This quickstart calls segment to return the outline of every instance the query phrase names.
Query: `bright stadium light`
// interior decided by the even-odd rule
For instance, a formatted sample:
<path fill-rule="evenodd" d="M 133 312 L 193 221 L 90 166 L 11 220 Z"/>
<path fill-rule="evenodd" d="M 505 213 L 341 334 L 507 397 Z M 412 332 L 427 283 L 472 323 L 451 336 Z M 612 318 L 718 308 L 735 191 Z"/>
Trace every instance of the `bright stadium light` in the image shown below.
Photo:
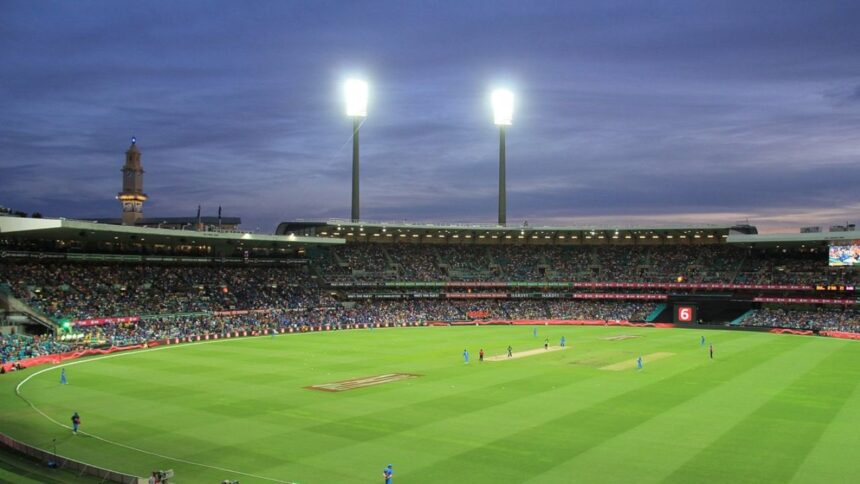
<path fill-rule="evenodd" d="M 504 89 L 498 89 L 493 91 L 491 96 L 494 114 L 494 123 L 497 125 L 512 125 L 513 107 L 513 94 L 511 91 Z"/>
<path fill-rule="evenodd" d="M 357 79 L 350 79 L 346 81 L 344 88 L 346 103 L 346 115 L 352 117 L 367 117 L 368 86 L 365 81 Z"/>

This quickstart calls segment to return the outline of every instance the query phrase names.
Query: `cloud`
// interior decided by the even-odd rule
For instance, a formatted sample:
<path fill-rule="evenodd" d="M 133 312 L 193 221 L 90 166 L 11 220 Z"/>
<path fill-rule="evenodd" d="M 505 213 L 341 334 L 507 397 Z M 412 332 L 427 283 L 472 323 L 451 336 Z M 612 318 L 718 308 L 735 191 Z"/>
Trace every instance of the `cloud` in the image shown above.
<path fill-rule="evenodd" d="M 2 2 L 0 36 L 0 205 L 74 218 L 118 214 L 119 171 L 130 135 L 138 136 L 146 172 L 147 215 L 189 215 L 199 204 L 242 217 L 247 227 L 271 231 L 282 219 L 349 216 L 352 123 L 341 113 L 340 82 L 349 74 L 365 75 L 371 82 L 370 114 L 361 128 L 362 216 L 372 219 L 495 221 L 498 131 L 492 124 L 487 92 L 501 83 L 517 93 L 514 125 L 507 132 L 509 220 L 685 220 L 750 219 L 775 228 L 849 218 L 857 202 L 854 177 L 860 119 L 859 3 L 851 1 L 809 2 L 768 0 L 760 2 L 501 2 L 486 3 L 318 2 L 301 6 L 279 2 L 152 2 L 147 4 Z"/>

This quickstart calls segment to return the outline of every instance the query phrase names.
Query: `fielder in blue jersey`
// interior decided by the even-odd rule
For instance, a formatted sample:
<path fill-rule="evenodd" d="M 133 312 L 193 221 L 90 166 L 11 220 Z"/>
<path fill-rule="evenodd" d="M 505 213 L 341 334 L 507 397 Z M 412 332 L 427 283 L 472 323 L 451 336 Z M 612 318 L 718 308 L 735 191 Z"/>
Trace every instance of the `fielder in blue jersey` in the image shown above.
<path fill-rule="evenodd" d="M 537 328 L 535 328 L 537 327 L 533 328 L 533 337 L 537 338 Z"/>
<path fill-rule="evenodd" d="M 464 363 L 468 364 L 469 362 L 469 353 L 467 349 L 464 349 L 463 355 L 464 361 Z"/>
<path fill-rule="evenodd" d="M 566 345 L 566 338 L 563 336 L 562 336 L 560 341 L 560 345 L 561 347 L 565 347 Z"/>
<path fill-rule="evenodd" d="M 393 467 L 390 463 L 386 468 L 384 468 L 383 474 L 384 480 L 384 484 L 390 484 L 392 483 L 393 473 Z"/>
<path fill-rule="evenodd" d="M 700 346 L 704 347 L 705 345 L 705 339 L 704 335 L 702 335 L 700 341 Z"/>
<path fill-rule="evenodd" d="M 643 368 L 643 360 L 641 356 L 640 355 L 637 359 L 637 370 L 642 370 Z"/>
<path fill-rule="evenodd" d="M 62 368 L 61 370 L 60 383 L 64 385 L 68 384 L 67 378 L 66 375 L 65 368 Z"/>

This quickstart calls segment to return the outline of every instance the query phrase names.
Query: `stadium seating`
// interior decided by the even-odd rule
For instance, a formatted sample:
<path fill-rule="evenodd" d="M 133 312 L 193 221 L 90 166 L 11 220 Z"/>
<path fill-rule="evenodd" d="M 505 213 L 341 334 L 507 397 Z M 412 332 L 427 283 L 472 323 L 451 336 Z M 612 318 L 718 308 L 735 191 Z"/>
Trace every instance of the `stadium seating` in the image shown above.
<path fill-rule="evenodd" d="M 194 335 L 318 326 L 337 327 L 358 324 L 412 324 L 435 321 L 567 319 L 645 321 L 658 302 L 574 298 L 558 293 L 536 298 L 534 294 L 518 297 L 498 296 L 496 287 L 468 287 L 466 297 L 448 299 L 442 292 L 408 294 L 384 284 L 392 282 L 449 283 L 531 283 L 531 291 L 547 291 L 534 283 L 569 282 L 634 283 L 661 282 L 829 285 L 858 283 L 858 272 L 830 269 L 820 253 L 759 251 L 727 246 L 555 246 L 479 245 L 469 246 L 366 243 L 318 251 L 305 264 L 255 265 L 119 263 L 32 260 L 0 263 L 0 283 L 7 283 L 16 297 L 55 320 L 75 321 L 134 316 L 135 320 L 93 325 L 78 324 L 58 338 L 7 334 L 1 339 L 3 363 L 85 347 L 121 346 L 168 338 L 182 338 Z M 834 309 L 768 304 L 758 305 L 741 322 L 744 326 L 860 332 L 860 310 L 838 307 Z M 666 293 L 662 288 L 642 288 L 635 291 L 641 295 Z M 353 294 L 342 287 L 359 287 L 364 294 Z"/>
<path fill-rule="evenodd" d="M 727 246 L 587 246 L 583 247 L 502 245 L 496 246 L 451 246 L 352 244 L 329 250 L 317 265 L 320 275 L 330 280 L 378 281 L 383 280 L 424 281 L 475 281 L 666 282 L 683 281 L 704 283 L 793 284 L 854 284 L 860 280 L 856 272 L 832 270 L 820 253 L 759 251 Z"/>

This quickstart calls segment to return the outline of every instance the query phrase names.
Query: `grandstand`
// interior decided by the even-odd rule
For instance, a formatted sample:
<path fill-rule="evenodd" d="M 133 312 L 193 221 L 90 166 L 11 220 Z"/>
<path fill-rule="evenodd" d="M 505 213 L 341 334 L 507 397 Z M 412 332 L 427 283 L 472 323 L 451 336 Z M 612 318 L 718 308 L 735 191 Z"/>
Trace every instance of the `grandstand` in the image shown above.
<path fill-rule="evenodd" d="M 751 226 L 629 227 L 510 227 L 477 225 L 327 222 L 293 222 L 281 224 L 274 236 L 236 232 L 208 232 L 104 224 L 85 221 L 0 217 L 0 298 L 2 373 L 89 355 L 227 338 L 382 327 L 488 325 L 621 325 L 721 329 L 860 338 L 860 271 L 855 267 L 829 267 L 828 246 L 835 242 L 860 239 L 860 233 L 761 235 Z M 68 461 L 67 466 L 105 476 L 99 467 Z M 260 477 L 239 467 L 218 468 L 233 476 Z M 193 462 L 183 469 L 187 476 L 207 466 Z M 620 340 L 642 336 L 628 332 L 609 336 Z M 626 369 L 628 364 L 606 361 L 606 368 Z M 130 482 L 116 473 L 116 481 Z"/>
<path fill-rule="evenodd" d="M 848 231 L 837 234 L 759 235 L 751 226 L 623 227 L 508 227 L 473 225 L 424 225 L 399 223 L 297 222 L 280 224 L 276 235 L 205 232 L 109 225 L 77 221 L 0 217 L 0 281 L 5 284 L 5 320 L 29 323 L 17 326 L 16 337 L 37 337 L 29 354 L 18 340 L 3 354 L 7 364 L 32 354 L 68 350 L 68 341 L 118 344 L 99 322 L 134 318 L 133 329 L 125 328 L 121 339 L 142 342 L 153 326 L 160 328 L 159 338 L 172 334 L 164 319 L 179 316 L 196 331 L 196 318 L 232 311 L 254 312 L 256 320 L 243 319 L 241 325 L 276 327 L 339 326 L 378 323 L 537 319 L 623 320 L 674 323 L 678 306 L 695 307 L 695 324 L 848 331 L 858 330 L 856 305 L 860 280 L 856 268 L 828 267 L 826 253 L 834 236 L 847 241 L 860 235 Z M 44 338 L 60 338 L 65 344 L 45 347 Z M 64 324 L 74 328 L 74 338 L 57 330 Z M 143 335 L 128 335 L 135 327 Z"/>

